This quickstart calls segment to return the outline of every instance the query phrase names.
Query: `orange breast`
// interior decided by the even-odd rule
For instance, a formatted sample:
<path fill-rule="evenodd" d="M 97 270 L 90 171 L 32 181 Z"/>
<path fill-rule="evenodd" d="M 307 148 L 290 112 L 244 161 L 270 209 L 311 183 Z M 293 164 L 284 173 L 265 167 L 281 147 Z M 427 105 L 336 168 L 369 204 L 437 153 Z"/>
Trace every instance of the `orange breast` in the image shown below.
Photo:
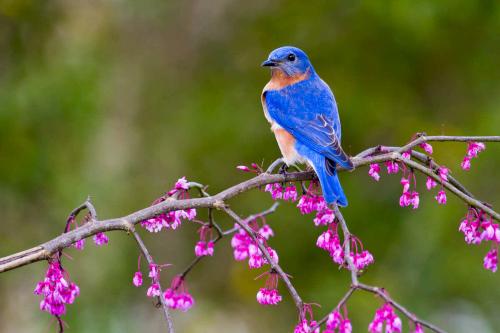
<path fill-rule="evenodd" d="M 282 128 L 277 128 L 273 130 L 281 152 L 287 164 L 291 164 L 299 160 L 299 156 L 295 148 L 295 144 L 296 140 L 289 132 Z"/>
<path fill-rule="evenodd" d="M 285 88 L 285 87 L 304 80 L 309 77 L 309 69 L 302 74 L 290 76 L 285 73 L 280 69 L 272 69 L 272 75 L 271 79 L 264 88 L 264 91 L 273 90 L 279 90 Z"/>

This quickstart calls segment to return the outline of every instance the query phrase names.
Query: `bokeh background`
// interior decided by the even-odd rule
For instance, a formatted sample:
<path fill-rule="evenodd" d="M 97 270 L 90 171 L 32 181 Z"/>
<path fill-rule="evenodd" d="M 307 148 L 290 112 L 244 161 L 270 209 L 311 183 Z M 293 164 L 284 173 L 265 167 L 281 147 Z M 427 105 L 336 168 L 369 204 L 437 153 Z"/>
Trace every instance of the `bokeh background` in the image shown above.
<path fill-rule="evenodd" d="M 236 164 L 269 163 L 280 154 L 262 113 L 259 95 L 270 74 L 258 66 L 273 48 L 291 43 L 307 51 L 316 69 L 335 91 L 343 125 L 343 146 L 351 155 L 376 144 L 396 145 L 406 143 L 415 132 L 455 135 L 499 135 L 500 121 L 499 104 L 500 2 L 496 1 L 244 1 L 61 1 L 1 0 L 0 5 L 0 257 L 32 246 L 60 234 L 68 212 L 91 194 L 101 218 L 119 217 L 146 206 L 182 176 L 209 185 L 212 194 L 249 177 L 235 169 Z M 377 259 L 362 281 L 387 287 L 393 297 L 422 317 L 452 332 L 499 332 L 500 277 L 481 267 L 487 246 L 467 246 L 457 228 L 466 208 L 462 202 L 450 196 L 447 206 L 439 206 L 424 187 L 425 178 L 417 177 L 422 207 L 415 211 L 397 206 L 400 193 L 399 176 L 385 176 L 376 184 L 363 169 L 340 175 L 351 205 L 343 211 L 353 231 Z M 98 248 L 89 241 L 83 253 L 70 248 L 64 265 L 82 292 L 65 317 L 70 332 L 165 332 L 164 318 L 145 295 L 146 288 L 135 289 L 130 282 L 137 265 L 138 250 L 133 240 L 123 233 L 113 232 L 108 246 Z M 189 275 L 188 284 L 197 304 L 190 312 L 173 314 L 179 332 L 291 332 L 297 319 L 293 303 L 283 288 L 284 302 L 277 307 L 263 308 L 254 299 L 264 280 L 253 280 L 261 271 L 250 271 L 245 264 L 233 261 L 228 239 L 217 245 L 215 257 L 204 261 Z M 301 216 L 293 204 L 284 203 L 268 220 L 277 233 L 271 244 L 279 251 L 281 262 L 305 300 L 323 305 L 315 310 L 317 318 L 331 310 L 349 285 L 349 275 L 337 269 L 326 253 L 313 245 L 322 230 L 314 227 L 311 216 Z M 0 332 L 55 332 L 55 322 L 38 308 L 39 298 L 31 292 L 46 271 L 46 264 L 41 262 L 0 275 Z M 499 207 L 498 177 L 499 149 L 491 143 L 466 173 L 459 168 L 466 144 L 435 144 L 435 157 L 480 198 Z M 164 285 L 192 259 L 197 226 L 186 222 L 179 231 L 143 236 L 158 262 L 175 264 L 161 274 Z M 357 294 L 347 306 L 356 332 L 364 332 L 380 302 L 370 295 Z M 255 190 L 230 202 L 241 215 L 257 212 L 272 205 L 269 195 Z M 222 226 L 232 226 L 224 215 L 215 216 Z"/>

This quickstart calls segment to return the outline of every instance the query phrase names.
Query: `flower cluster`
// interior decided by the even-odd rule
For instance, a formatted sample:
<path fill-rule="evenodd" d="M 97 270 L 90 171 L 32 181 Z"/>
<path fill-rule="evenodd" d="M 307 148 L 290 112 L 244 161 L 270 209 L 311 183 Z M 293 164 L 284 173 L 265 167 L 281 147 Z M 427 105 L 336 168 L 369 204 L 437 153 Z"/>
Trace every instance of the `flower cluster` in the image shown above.
<path fill-rule="evenodd" d="M 283 187 L 280 183 L 272 183 L 266 185 L 264 191 L 270 193 L 273 199 L 273 200 L 282 199 L 286 201 L 292 201 L 292 202 L 297 200 L 297 194 L 296 187 L 292 184 L 289 185 L 284 188 Z"/>
<path fill-rule="evenodd" d="M 66 313 L 66 304 L 72 304 L 80 293 L 79 288 L 75 283 L 68 281 L 67 273 L 64 270 L 58 260 L 50 261 L 44 280 L 37 283 L 34 293 L 38 295 L 43 295 L 43 299 L 40 303 L 40 309 L 58 317 Z"/>
<path fill-rule="evenodd" d="M 462 162 L 461 161 L 461 166 L 463 170 L 470 170 L 472 157 L 473 158 L 474 158 L 478 156 L 479 152 L 485 150 L 485 144 L 480 142 L 469 142 L 466 154 Z"/>
<path fill-rule="evenodd" d="M 177 276 L 172 280 L 171 287 L 164 291 L 164 296 L 168 307 L 174 309 L 180 310 L 185 312 L 191 308 L 194 304 L 194 298 L 188 293 L 185 281 L 182 276 Z"/>
<path fill-rule="evenodd" d="M 264 256 L 258 245 L 247 232 L 238 225 L 234 227 L 238 229 L 232 237 L 231 243 L 235 260 L 240 261 L 248 259 L 248 264 L 250 268 L 259 268 L 268 263 L 267 259 Z M 266 224 L 264 219 L 262 219 L 262 227 L 259 228 L 258 222 L 255 219 L 248 224 L 257 235 L 260 243 L 267 247 L 267 249 L 272 259 L 277 263 L 279 259 L 276 251 L 267 245 L 267 240 L 274 235 L 273 230 Z"/>
<path fill-rule="evenodd" d="M 251 163 L 251 165 L 250 167 L 243 165 L 239 165 L 235 168 L 244 172 L 250 172 L 254 173 L 259 174 L 263 172 L 263 170 L 260 166 L 255 163 Z"/>
<path fill-rule="evenodd" d="M 109 238 L 102 232 L 98 232 L 100 233 L 95 234 L 93 238 L 94 243 L 99 246 L 105 245 L 108 244 L 109 240 Z"/>
<path fill-rule="evenodd" d="M 336 310 L 328 315 L 328 318 L 326 322 L 326 330 L 322 332 L 325 333 L 351 333 L 352 331 L 352 326 L 350 321 L 347 316 L 347 312 L 343 317 L 338 310 Z"/>
<path fill-rule="evenodd" d="M 320 327 L 318 327 L 314 330 L 311 329 L 316 326 L 317 322 L 313 319 L 313 314 L 312 309 L 310 304 L 304 304 L 303 307 L 303 311 L 300 315 L 299 321 L 294 330 L 294 333 L 320 333 Z M 307 319 L 307 315 L 309 315 L 309 320 Z"/>
<path fill-rule="evenodd" d="M 397 315 L 392 307 L 389 303 L 386 303 L 376 311 L 373 321 L 369 325 L 367 330 L 371 333 L 382 333 L 384 324 L 385 324 L 385 333 L 401 333 L 402 329 L 402 324 L 401 320 Z"/>
<path fill-rule="evenodd" d="M 316 191 L 319 185 L 315 182 L 311 182 L 307 191 L 300 199 L 297 206 L 302 214 L 309 214 L 316 211 L 316 215 L 313 221 L 316 226 L 324 225 L 328 225 L 334 222 L 335 218 L 334 213 L 328 206 L 322 195 L 317 194 Z"/>
<path fill-rule="evenodd" d="M 256 297 L 258 302 L 262 305 L 277 305 L 282 300 L 282 296 L 279 293 L 277 288 L 278 284 L 279 277 L 277 273 L 273 271 L 267 273 L 268 277 L 264 288 L 260 288 L 258 292 Z"/>
<path fill-rule="evenodd" d="M 414 186 L 415 188 L 416 186 L 416 180 L 414 174 L 410 170 L 408 177 L 409 178 L 407 178 L 403 176 L 401 180 L 401 184 L 403 187 L 403 192 L 400 198 L 399 203 L 401 207 L 406 207 L 412 205 L 413 209 L 417 209 L 419 206 L 420 199 L 419 198 L 419 193 L 416 191 L 410 191 L 410 178 L 413 178 Z"/>
<path fill-rule="evenodd" d="M 343 266 L 345 261 L 345 256 L 343 248 L 341 244 L 337 229 L 338 229 L 337 224 L 335 223 L 330 225 L 328 229 L 319 236 L 316 243 L 316 246 L 328 252 L 336 264 Z M 363 249 L 363 243 L 355 236 L 351 234 L 350 241 L 350 246 L 351 250 L 350 257 L 356 269 L 361 270 L 374 262 L 374 259 L 372 255 L 369 251 Z"/>
<path fill-rule="evenodd" d="M 484 267 L 493 272 L 497 271 L 498 259 L 498 249 L 500 242 L 500 228 L 499 224 L 493 222 L 492 218 L 483 212 L 474 208 L 470 208 L 466 216 L 462 221 L 459 227 L 459 231 L 463 233 L 467 244 L 478 244 L 489 241 L 491 242 L 491 249 L 484 258 Z"/>
<path fill-rule="evenodd" d="M 210 240 L 207 241 L 207 236 L 209 240 L 210 238 L 211 240 L 212 232 L 212 227 L 203 225 L 199 230 L 200 236 L 200 241 L 198 241 L 195 247 L 195 254 L 197 257 L 208 256 L 213 256 L 214 252 L 214 241 Z"/>
<path fill-rule="evenodd" d="M 163 228 L 176 230 L 180 226 L 183 220 L 193 220 L 196 216 L 196 209 L 190 208 L 191 209 L 172 211 L 166 212 L 149 219 L 141 221 L 141 225 L 150 232 L 160 232 Z M 164 201 L 169 197 L 175 195 L 179 198 L 189 198 L 188 194 L 189 184 L 183 176 L 175 183 L 174 187 L 168 194 L 157 199 L 152 203 L 154 205 Z"/>

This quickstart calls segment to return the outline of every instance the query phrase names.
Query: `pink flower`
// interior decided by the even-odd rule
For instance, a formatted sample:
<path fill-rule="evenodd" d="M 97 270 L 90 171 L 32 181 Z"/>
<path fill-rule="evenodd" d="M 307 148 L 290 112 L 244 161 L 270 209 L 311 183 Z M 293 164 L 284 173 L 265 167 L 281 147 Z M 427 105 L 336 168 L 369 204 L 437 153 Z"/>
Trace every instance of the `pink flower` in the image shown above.
<path fill-rule="evenodd" d="M 109 240 L 107 236 L 102 232 L 98 232 L 100 233 L 95 234 L 93 238 L 95 244 L 99 246 L 101 246 L 107 244 L 108 244 Z"/>
<path fill-rule="evenodd" d="M 185 176 L 179 179 L 178 179 L 174 186 L 174 189 L 177 190 L 187 190 L 189 189 L 189 185 L 188 181 L 187 181 Z"/>
<path fill-rule="evenodd" d="M 399 169 L 399 164 L 397 162 L 391 161 L 386 161 L 385 164 L 387 168 L 387 173 L 389 174 L 393 174 L 398 173 Z"/>
<path fill-rule="evenodd" d="M 134 275 L 132 281 L 134 286 L 138 287 L 142 285 L 143 283 L 142 273 L 140 271 L 136 271 Z"/>
<path fill-rule="evenodd" d="M 361 270 L 363 269 L 374 262 L 374 259 L 372 255 L 369 251 L 365 250 L 364 250 L 359 253 L 351 253 L 351 256 L 353 263 L 357 270 Z"/>
<path fill-rule="evenodd" d="M 461 167 L 462 169 L 467 171 L 470 170 L 471 164 L 471 159 L 473 159 L 469 156 L 465 156 L 462 162 L 461 163 Z"/>
<path fill-rule="evenodd" d="M 486 149 L 484 143 L 478 142 L 469 142 L 466 155 L 472 158 L 477 157 L 478 153 Z"/>
<path fill-rule="evenodd" d="M 154 263 L 149 265 L 149 274 L 148 276 L 154 280 L 157 280 L 159 277 L 159 272 L 160 268 L 156 263 L 155 265 Z"/>
<path fill-rule="evenodd" d="M 370 333 L 382 333 L 384 324 L 385 324 L 385 333 L 392 333 L 394 332 L 401 333 L 402 329 L 402 323 L 400 318 L 396 314 L 390 303 L 386 303 L 376 311 L 374 318 L 367 328 Z"/>
<path fill-rule="evenodd" d="M 315 194 L 311 193 L 308 192 L 301 197 L 297 206 L 302 214 L 308 214 L 313 212 L 314 211 L 322 211 L 328 208 L 326 203 L 323 197 Z"/>
<path fill-rule="evenodd" d="M 449 173 L 449 169 L 443 166 L 442 166 L 438 168 L 438 174 L 440 178 L 441 182 L 443 182 L 448 181 L 448 177 L 447 177 Z"/>
<path fill-rule="evenodd" d="M 242 165 L 240 165 L 236 167 L 238 169 L 245 172 L 251 172 L 250 168 L 247 168 L 249 167 Z"/>
<path fill-rule="evenodd" d="M 410 205 L 411 203 L 411 196 L 410 192 L 403 192 L 403 193 L 400 198 L 399 203 L 400 206 L 402 207 L 406 207 Z"/>
<path fill-rule="evenodd" d="M 435 198 L 439 204 L 446 204 L 447 200 L 446 193 L 444 190 L 440 190 Z"/>
<path fill-rule="evenodd" d="M 277 305 L 282 300 L 282 296 L 279 293 L 277 289 L 273 289 L 261 288 L 257 294 L 257 301 L 262 305 Z"/>
<path fill-rule="evenodd" d="M 184 312 L 190 309 L 194 304 L 194 300 L 192 296 L 187 292 L 187 288 L 184 280 L 181 276 L 177 276 L 172 280 L 171 287 L 164 291 L 164 296 L 168 307 L 174 309 L 180 310 Z"/>
<path fill-rule="evenodd" d="M 337 328 L 339 333 L 351 333 L 352 331 L 352 326 L 350 321 L 347 317 L 343 318 L 339 311 L 335 311 L 331 313 L 330 313 L 326 322 L 326 330 L 322 333 L 334 333 Z"/>
<path fill-rule="evenodd" d="M 63 269 L 58 261 L 54 261 L 49 264 L 44 280 L 37 283 L 34 293 L 38 295 L 43 295 L 43 299 L 40 303 L 40 310 L 45 311 L 55 316 L 60 316 L 66 313 L 66 304 L 72 304 L 80 293 L 79 287 L 72 282 L 68 282 L 67 278 L 64 277 L 66 273 Z"/>
<path fill-rule="evenodd" d="M 410 182 L 408 178 L 403 177 L 400 182 L 402 184 L 403 188 L 403 192 L 408 192 L 410 186 Z"/>
<path fill-rule="evenodd" d="M 283 194 L 283 200 L 295 202 L 297 199 L 297 193 L 296 188 L 294 185 L 290 185 L 286 187 Z"/>
<path fill-rule="evenodd" d="M 283 196 L 283 189 L 280 183 L 273 183 L 271 184 L 267 184 L 265 187 L 265 192 L 270 192 L 273 199 L 274 200 L 281 199 Z"/>
<path fill-rule="evenodd" d="M 403 152 L 401 155 L 403 159 L 407 159 L 407 160 L 411 158 L 411 152 L 412 152 L 410 149 L 409 151 Z"/>
<path fill-rule="evenodd" d="M 413 333 L 424 333 L 424 329 L 423 329 L 422 325 L 418 324 L 420 323 L 415 323 L 415 327 L 413 331 Z"/>
<path fill-rule="evenodd" d="M 437 186 L 437 183 L 432 177 L 428 176 L 427 179 L 426 183 L 426 187 L 429 191 L 430 190 L 436 186 Z"/>
<path fill-rule="evenodd" d="M 324 210 L 317 212 L 316 216 L 313 221 L 315 225 L 316 226 L 323 225 L 327 225 L 331 223 L 335 220 L 335 217 L 333 211 L 328 208 L 325 208 Z"/>
<path fill-rule="evenodd" d="M 83 250 L 84 248 L 85 243 L 85 239 L 83 239 L 76 241 L 73 245 L 73 247 L 79 250 Z"/>
<path fill-rule="evenodd" d="M 316 243 L 316 246 L 328 252 L 332 258 L 334 262 L 339 265 L 343 265 L 344 261 L 344 254 L 343 250 L 337 230 L 337 225 L 330 225 L 327 231 L 326 231 L 319 236 Z"/>
<path fill-rule="evenodd" d="M 375 164 L 370 164 L 370 167 L 368 172 L 369 176 L 373 178 L 375 181 L 379 181 L 380 177 L 379 171 L 380 173 L 380 168 L 379 164 L 373 163 Z"/>
<path fill-rule="evenodd" d="M 294 330 L 294 333 L 320 333 L 320 329 L 319 327 L 313 331 L 310 329 L 316 325 L 316 321 L 311 320 L 309 323 L 306 319 L 302 319 L 297 325 Z"/>
<path fill-rule="evenodd" d="M 160 296 L 160 290 L 159 285 L 157 282 L 153 282 L 149 288 L 148 288 L 147 292 L 147 296 L 150 297 Z"/>
<path fill-rule="evenodd" d="M 498 249 L 494 248 L 493 247 L 486 255 L 484 259 L 484 265 L 485 269 L 495 272 L 497 271 L 498 259 Z"/>
<path fill-rule="evenodd" d="M 195 254 L 197 257 L 208 256 L 213 256 L 214 250 L 214 242 L 212 241 L 207 242 L 203 241 L 198 241 L 195 247 Z"/>
<path fill-rule="evenodd" d="M 429 143 L 425 142 L 418 145 L 427 153 L 431 155 L 432 153 L 433 155 L 433 148 Z"/>
<path fill-rule="evenodd" d="M 258 232 L 261 236 L 267 240 L 271 237 L 275 236 L 274 235 L 274 233 L 270 226 L 266 224 L 264 224 L 259 230 Z"/>

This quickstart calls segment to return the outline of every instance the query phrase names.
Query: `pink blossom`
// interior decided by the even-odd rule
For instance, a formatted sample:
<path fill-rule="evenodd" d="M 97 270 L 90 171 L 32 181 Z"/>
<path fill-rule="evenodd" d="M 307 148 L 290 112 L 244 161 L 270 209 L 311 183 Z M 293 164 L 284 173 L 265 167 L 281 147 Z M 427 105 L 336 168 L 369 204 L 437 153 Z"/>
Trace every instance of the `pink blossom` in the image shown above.
<path fill-rule="evenodd" d="M 333 226 L 330 226 L 327 231 L 326 231 L 319 236 L 316 243 L 317 247 L 321 248 L 329 253 L 335 263 L 339 265 L 343 265 L 344 261 L 344 254 L 343 250 L 337 230 L 337 225 Z"/>
<path fill-rule="evenodd" d="M 343 318 L 339 311 L 336 310 L 328 315 L 328 318 L 326 322 L 326 330 L 322 333 L 334 333 L 337 328 L 339 333 L 351 333 L 352 331 L 352 326 L 350 321 L 347 317 Z"/>
<path fill-rule="evenodd" d="M 295 202 L 297 199 L 297 193 L 296 188 L 294 185 L 290 185 L 286 187 L 283 194 L 283 200 Z"/>
<path fill-rule="evenodd" d="M 477 156 L 481 151 L 485 150 L 485 144 L 480 142 L 469 142 L 466 155 L 472 158 L 477 157 Z"/>
<path fill-rule="evenodd" d="M 498 243 L 500 243 L 500 229 L 498 224 L 493 223 L 489 220 L 487 221 L 482 223 L 481 226 L 484 230 L 481 235 L 481 239 L 484 240 L 494 241 Z"/>
<path fill-rule="evenodd" d="M 470 170 L 471 164 L 471 159 L 473 159 L 469 156 L 465 156 L 462 162 L 461 163 L 461 167 L 462 169 L 467 171 Z"/>
<path fill-rule="evenodd" d="M 301 197 L 297 206 L 302 214 L 308 214 L 313 212 L 314 211 L 321 211 L 325 210 L 326 207 L 327 209 L 327 205 L 323 197 L 321 196 L 310 193 L 306 193 Z"/>
<path fill-rule="evenodd" d="M 247 172 L 251 172 L 250 168 L 249 168 L 246 166 L 242 165 L 238 165 L 236 168 L 242 171 Z"/>
<path fill-rule="evenodd" d="M 374 259 L 372 255 L 369 251 L 365 250 L 364 250 L 359 253 L 351 253 L 351 256 L 353 263 L 357 270 L 361 270 L 363 269 L 374 262 Z"/>
<path fill-rule="evenodd" d="M 267 184 L 265 187 L 265 192 L 270 192 L 273 199 L 274 200 L 281 199 L 283 196 L 283 189 L 280 183 L 273 183 L 271 184 Z"/>
<path fill-rule="evenodd" d="M 179 179 L 178 179 L 174 186 L 174 189 L 177 190 L 187 190 L 189 189 L 189 185 L 188 181 L 187 181 L 185 176 Z"/>
<path fill-rule="evenodd" d="M 282 298 L 277 289 L 273 289 L 261 288 L 257 294 L 257 300 L 260 304 L 265 305 L 275 305 L 281 302 Z"/>
<path fill-rule="evenodd" d="M 194 298 L 188 293 L 186 285 L 184 280 L 181 276 L 177 276 L 172 280 L 171 287 L 165 290 L 163 294 L 165 298 L 167 306 L 170 308 L 180 310 L 184 312 L 190 309 L 194 304 Z"/>
<path fill-rule="evenodd" d="M 320 333 L 320 329 L 319 327 L 313 331 L 311 331 L 311 328 L 317 325 L 316 321 L 312 320 L 309 323 L 306 319 L 302 319 L 297 325 L 294 330 L 294 333 Z"/>
<path fill-rule="evenodd" d="M 275 236 L 274 235 L 274 233 L 270 226 L 266 224 L 264 224 L 259 230 L 258 232 L 261 236 L 267 240 L 271 237 Z"/>
<path fill-rule="evenodd" d="M 446 193 L 444 190 L 440 190 L 435 198 L 439 204 L 446 204 L 447 200 Z"/>
<path fill-rule="evenodd" d="M 401 181 L 400 182 L 403 187 L 403 192 L 408 192 L 410 186 L 410 182 L 408 178 L 402 177 Z"/>
<path fill-rule="evenodd" d="M 214 242 L 212 241 L 207 242 L 203 241 L 198 241 L 195 247 L 195 254 L 197 257 L 208 256 L 213 256 L 214 250 Z"/>
<path fill-rule="evenodd" d="M 413 333 L 424 333 L 424 329 L 423 329 L 422 325 L 418 324 L 420 323 L 415 323 L 415 327 L 413 331 Z"/>
<path fill-rule="evenodd" d="M 411 196 L 410 192 L 403 192 L 401 196 L 400 195 L 399 205 L 402 207 L 406 207 L 410 205 L 411 203 Z"/>
<path fill-rule="evenodd" d="M 147 296 L 150 297 L 160 296 L 160 290 L 159 285 L 157 282 L 153 282 L 149 288 L 148 288 L 147 292 Z"/>
<path fill-rule="evenodd" d="M 459 227 L 459 231 L 463 233 L 465 237 L 465 241 L 469 244 L 480 244 L 483 239 L 481 231 L 481 218 L 477 217 L 472 214 L 468 214 L 466 218 L 462 221 Z"/>
<path fill-rule="evenodd" d="M 153 264 L 149 264 L 149 272 L 148 276 L 154 280 L 159 278 L 159 272 L 160 268 L 157 264 L 151 263 Z"/>
<path fill-rule="evenodd" d="M 380 177 L 379 171 L 380 173 L 380 168 L 379 164 L 375 163 L 374 164 L 370 164 L 370 167 L 368 172 L 369 176 L 373 178 L 375 181 L 379 181 Z"/>
<path fill-rule="evenodd" d="M 425 142 L 418 145 L 427 153 L 431 155 L 432 153 L 433 155 L 433 148 L 429 143 Z"/>
<path fill-rule="evenodd" d="M 409 151 L 403 152 L 401 155 L 403 159 L 407 159 L 407 160 L 411 158 L 411 152 L 412 152 L 410 149 Z"/>
<path fill-rule="evenodd" d="M 387 173 L 390 174 L 394 174 L 398 173 L 399 169 L 399 164 L 397 162 L 391 161 L 386 161 L 385 164 L 387 168 Z"/>
<path fill-rule="evenodd" d="M 108 244 L 109 240 L 109 238 L 102 232 L 98 232 L 100 233 L 95 234 L 93 238 L 95 244 L 99 246 L 105 245 Z"/>
<path fill-rule="evenodd" d="M 136 271 L 134 275 L 132 281 L 134 286 L 138 287 L 142 285 L 143 283 L 142 273 L 140 271 Z"/>
<path fill-rule="evenodd" d="M 419 201 L 420 203 L 419 197 L 419 193 L 415 191 L 412 191 L 411 196 L 411 202 L 413 209 L 417 209 L 419 206 Z"/>
<path fill-rule="evenodd" d="M 443 182 L 448 181 L 448 177 L 447 177 L 449 173 L 449 169 L 443 166 L 442 166 L 438 168 L 438 174 L 440 178 L 441 182 Z"/>
<path fill-rule="evenodd" d="M 315 225 L 316 226 L 323 225 L 327 225 L 331 223 L 336 219 L 332 210 L 328 208 L 325 208 L 324 210 L 317 212 L 316 216 L 313 221 Z"/>
<path fill-rule="evenodd" d="M 436 186 L 437 186 L 437 183 L 432 177 L 428 176 L 427 179 L 426 183 L 426 187 L 429 191 L 430 190 Z"/>
<path fill-rule="evenodd" d="M 72 282 L 68 282 L 67 278 L 65 278 L 66 273 L 63 269 L 58 261 L 54 261 L 49 264 L 44 280 L 37 283 L 34 293 L 38 295 L 43 295 L 43 299 L 40 303 L 40 310 L 45 311 L 55 316 L 60 316 L 66 313 L 66 304 L 72 304 L 80 293 L 79 287 Z"/>
<path fill-rule="evenodd" d="M 83 250 L 84 248 L 85 243 L 85 239 L 83 239 L 76 241 L 73 245 L 73 247 L 79 250 Z"/>
<path fill-rule="evenodd" d="M 385 324 L 385 333 L 401 333 L 402 329 L 402 323 L 400 318 L 396 314 L 390 303 L 386 303 L 376 311 L 374 318 L 367 328 L 370 333 L 382 333 L 384 324 Z"/>
<path fill-rule="evenodd" d="M 498 259 L 498 249 L 494 248 L 488 252 L 484 258 L 484 265 L 485 269 L 495 272 L 497 271 Z"/>

